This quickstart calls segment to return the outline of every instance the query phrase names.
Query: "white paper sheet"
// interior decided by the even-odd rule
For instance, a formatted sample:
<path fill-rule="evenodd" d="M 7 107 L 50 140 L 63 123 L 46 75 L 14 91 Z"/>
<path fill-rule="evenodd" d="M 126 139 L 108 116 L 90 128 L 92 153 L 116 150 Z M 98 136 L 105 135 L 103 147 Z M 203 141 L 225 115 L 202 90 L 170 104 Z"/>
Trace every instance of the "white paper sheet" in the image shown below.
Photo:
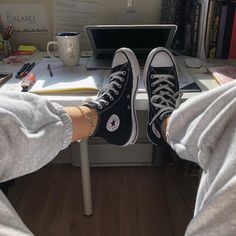
<path fill-rule="evenodd" d="M 3 26 L 6 27 L 11 24 L 12 24 L 15 32 L 44 32 L 48 31 L 48 19 L 46 11 L 46 5 L 44 4 L 0 4 L 0 12 Z"/>
<path fill-rule="evenodd" d="M 84 26 L 86 25 L 93 24 L 97 24 L 98 22 L 98 3 L 84 2 L 69 0 L 66 1 L 62 0 L 54 0 L 54 32 L 55 34 L 59 32 L 74 31 L 79 32 L 81 33 L 81 37 L 80 39 L 82 43 L 87 40 L 87 36 L 85 35 Z"/>
<path fill-rule="evenodd" d="M 68 67 L 64 67 L 60 59 L 49 58 L 51 59 L 43 59 L 32 71 L 36 76 L 37 81 L 30 91 L 37 93 L 46 93 L 48 89 L 52 92 L 49 93 L 62 93 L 63 88 L 67 94 L 73 93 L 78 93 L 82 92 L 85 93 L 87 92 L 79 89 L 81 88 L 94 88 L 98 90 L 102 89 L 103 83 L 103 79 L 105 74 L 105 70 L 93 70 L 87 71 L 84 65 L 87 61 L 87 58 L 81 58 L 80 62 L 80 66 Z M 48 63 L 50 65 L 53 73 L 53 77 L 51 77 L 47 68 Z M 51 91 L 53 90 L 56 92 Z M 90 90 L 87 91 L 90 92 Z"/>

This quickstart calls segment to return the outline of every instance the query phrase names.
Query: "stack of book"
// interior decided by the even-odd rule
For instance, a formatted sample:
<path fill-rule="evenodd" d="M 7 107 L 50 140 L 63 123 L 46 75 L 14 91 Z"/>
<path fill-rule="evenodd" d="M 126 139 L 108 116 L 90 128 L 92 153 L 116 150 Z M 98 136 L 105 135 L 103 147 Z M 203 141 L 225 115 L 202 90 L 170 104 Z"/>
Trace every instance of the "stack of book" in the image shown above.
<path fill-rule="evenodd" d="M 38 53 L 38 49 L 33 45 L 20 45 L 17 50 L 14 54 L 15 55 L 32 55 L 36 53 L 37 51 Z"/>
<path fill-rule="evenodd" d="M 183 1 L 179 0 L 163 0 L 162 5 L 161 23 L 174 23 L 178 25 L 178 29 L 176 38 L 172 45 L 172 49 L 182 54 L 190 56 L 197 56 L 203 59 L 207 58 L 226 59 L 236 59 L 236 0 L 187 0 Z"/>
<path fill-rule="evenodd" d="M 204 49 L 206 58 L 219 59 L 236 59 L 236 1 L 230 0 L 208 0 L 208 8 L 206 20 L 205 38 L 205 42 Z"/>
<path fill-rule="evenodd" d="M 201 3 L 197 0 L 163 0 L 162 3 L 161 19 L 161 23 L 166 24 L 172 23 L 177 24 L 178 28 L 174 41 L 173 39 L 172 49 L 177 52 L 184 55 L 192 56 L 194 57 L 198 55 L 199 45 L 199 39 L 201 12 Z"/>

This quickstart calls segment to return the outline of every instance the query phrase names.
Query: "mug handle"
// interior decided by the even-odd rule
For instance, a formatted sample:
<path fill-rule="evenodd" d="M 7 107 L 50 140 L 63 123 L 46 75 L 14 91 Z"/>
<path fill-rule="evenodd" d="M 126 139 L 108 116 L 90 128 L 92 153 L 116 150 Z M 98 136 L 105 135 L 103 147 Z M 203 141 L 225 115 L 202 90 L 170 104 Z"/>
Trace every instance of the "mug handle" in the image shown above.
<path fill-rule="evenodd" d="M 47 52 L 49 57 L 56 57 L 54 56 L 50 53 L 49 47 L 50 49 L 50 45 L 58 45 L 58 42 L 56 41 L 49 41 L 47 44 Z"/>

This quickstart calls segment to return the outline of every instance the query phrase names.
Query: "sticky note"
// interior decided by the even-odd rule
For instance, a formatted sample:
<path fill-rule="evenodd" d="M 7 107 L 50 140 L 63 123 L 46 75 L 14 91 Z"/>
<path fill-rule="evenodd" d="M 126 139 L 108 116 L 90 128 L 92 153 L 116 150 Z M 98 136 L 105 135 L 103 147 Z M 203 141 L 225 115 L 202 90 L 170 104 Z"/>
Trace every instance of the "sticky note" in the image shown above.
<path fill-rule="evenodd" d="M 31 45 L 21 45 L 18 47 L 18 51 L 31 51 L 32 52 L 37 50 L 37 48 L 35 46 Z"/>

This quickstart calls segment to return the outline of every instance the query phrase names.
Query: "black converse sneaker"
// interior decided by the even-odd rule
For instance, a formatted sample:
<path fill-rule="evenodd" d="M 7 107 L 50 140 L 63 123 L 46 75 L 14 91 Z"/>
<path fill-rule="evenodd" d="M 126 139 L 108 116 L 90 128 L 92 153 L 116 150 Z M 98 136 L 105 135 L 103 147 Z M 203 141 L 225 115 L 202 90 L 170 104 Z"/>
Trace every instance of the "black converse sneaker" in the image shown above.
<path fill-rule="evenodd" d="M 149 118 L 149 122 L 147 126 L 147 134 L 150 141 L 154 144 L 166 144 L 165 135 L 163 134 L 162 127 L 165 118 L 169 117 L 180 101 L 181 96 L 179 92 L 178 77 L 177 68 L 174 59 L 172 55 L 166 48 L 159 47 L 154 49 L 150 52 L 146 61 L 143 76 L 149 101 L 149 109 L 148 114 Z"/>
<path fill-rule="evenodd" d="M 98 124 L 93 136 L 101 137 L 110 143 L 124 146 L 135 143 L 138 135 L 138 129 L 136 113 L 134 106 L 134 102 L 138 85 L 138 81 L 140 77 L 140 71 L 137 59 L 134 53 L 129 48 L 121 48 L 115 52 L 113 59 L 112 67 L 109 79 L 109 84 L 98 93 L 98 98 L 94 101 L 89 101 L 83 105 L 97 110 L 98 114 Z"/>

